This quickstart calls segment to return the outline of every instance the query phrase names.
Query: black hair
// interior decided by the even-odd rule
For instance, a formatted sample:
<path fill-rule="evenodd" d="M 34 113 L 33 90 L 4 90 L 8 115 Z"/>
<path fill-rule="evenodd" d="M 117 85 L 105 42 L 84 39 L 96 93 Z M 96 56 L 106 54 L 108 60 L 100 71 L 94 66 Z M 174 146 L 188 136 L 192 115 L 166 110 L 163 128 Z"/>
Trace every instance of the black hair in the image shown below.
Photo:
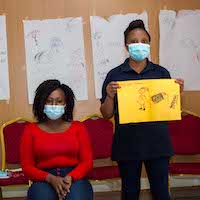
<path fill-rule="evenodd" d="M 135 20 L 131 22 L 124 32 L 124 41 L 126 45 L 127 39 L 127 38 L 130 32 L 135 29 L 141 29 L 145 31 L 148 36 L 149 40 L 149 42 L 151 41 L 151 37 L 147 30 L 146 29 L 143 21 L 139 19 L 137 20 Z"/>
<path fill-rule="evenodd" d="M 75 101 L 75 97 L 73 92 L 71 88 L 68 86 L 64 84 L 61 84 L 60 81 L 53 79 L 51 80 L 47 80 L 41 83 L 36 90 L 35 95 L 33 106 L 33 113 L 35 117 L 38 121 L 39 123 L 47 120 L 47 116 L 43 112 L 46 101 L 49 96 L 53 91 L 57 89 L 61 89 L 64 93 L 65 97 L 66 107 L 65 112 L 63 116 L 63 120 L 68 121 L 72 121 L 73 119 L 73 112 Z"/>

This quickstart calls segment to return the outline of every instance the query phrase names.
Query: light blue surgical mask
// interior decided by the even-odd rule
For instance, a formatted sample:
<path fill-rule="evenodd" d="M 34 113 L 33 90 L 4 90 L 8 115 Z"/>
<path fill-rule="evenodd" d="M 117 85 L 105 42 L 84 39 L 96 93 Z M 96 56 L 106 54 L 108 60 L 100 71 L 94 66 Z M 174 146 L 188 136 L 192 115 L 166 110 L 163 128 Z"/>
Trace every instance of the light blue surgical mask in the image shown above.
<path fill-rule="evenodd" d="M 54 120 L 56 120 L 60 118 L 65 112 L 65 105 L 45 105 L 44 107 L 44 111 L 43 111 L 49 119 Z"/>
<path fill-rule="evenodd" d="M 148 57 L 150 53 L 150 46 L 149 44 L 139 43 L 132 43 L 134 44 L 129 44 L 128 46 L 128 50 L 130 55 L 133 60 L 137 61 L 141 61 Z"/>

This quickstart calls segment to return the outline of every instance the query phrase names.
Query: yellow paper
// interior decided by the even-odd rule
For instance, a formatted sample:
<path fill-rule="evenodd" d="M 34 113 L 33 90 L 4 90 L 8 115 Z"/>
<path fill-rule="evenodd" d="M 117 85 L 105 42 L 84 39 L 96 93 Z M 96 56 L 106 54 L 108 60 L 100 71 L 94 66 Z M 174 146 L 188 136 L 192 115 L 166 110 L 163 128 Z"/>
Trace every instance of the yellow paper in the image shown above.
<path fill-rule="evenodd" d="M 152 79 L 150 80 L 124 81 L 118 82 L 121 88 L 119 88 L 117 92 L 118 100 L 119 116 L 119 120 L 120 124 L 133 123 L 143 122 L 160 121 L 179 120 L 181 119 L 180 96 L 180 88 L 179 84 L 175 83 L 175 80 L 171 79 Z"/>

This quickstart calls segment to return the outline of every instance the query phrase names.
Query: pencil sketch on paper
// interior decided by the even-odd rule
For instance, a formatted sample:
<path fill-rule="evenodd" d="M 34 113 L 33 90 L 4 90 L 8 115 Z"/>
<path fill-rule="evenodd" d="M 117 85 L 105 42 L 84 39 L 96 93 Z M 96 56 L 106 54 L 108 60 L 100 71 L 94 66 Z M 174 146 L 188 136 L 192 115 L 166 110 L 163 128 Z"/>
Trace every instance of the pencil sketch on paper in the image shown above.
<path fill-rule="evenodd" d="M 72 60 L 72 64 L 80 64 L 80 66 L 84 68 L 85 67 L 84 58 L 83 59 L 82 54 L 83 50 L 80 48 L 73 50 L 71 60 Z"/>
<path fill-rule="evenodd" d="M 182 46 L 184 48 L 188 48 L 193 50 L 194 52 L 194 58 L 198 61 L 196 62 L 200 63 L 200 39 L 199 41 L 195 41 L 191 38 L 183 38 L 185 39 L 181 39 L 180 42 L 180 46 Z"/>
<path fill-rule="evenodd" d="M 32 103 L 34 98 L 34 92 L 39 84 L 43 81 L 49 79 L 58 79 L 62 82 L 70 86 L 74 91 L 77 100 L 86 100 L 88 97 L 87 91 L 86 68 L 84 51 L 84 47 L 82 25 L 82 18 L 77 18 L 52 19 L 46 20 L 24 20 L 25 41 L 26 59 L 28 87 L 29 103 Z M 81 77 L 81 79 L 77 77 Z"/>
<path fill-rule="evenodd" d="M 79 22 L 78 23 L 78 18 L 71 17 L 73 18 L 67 18 L 65 21 L 65 31 L 71 33 L 75 30 L 72 29 L 76 28 L 76 26 Z"/>
<path fill-rule="evenodd" d="M 94 42 L 98 48 L 99 44 L 100 46 L 100 40 L 102 37 L 102 32 L 96 32 L 92 34 L 92 38 L 94 39 Z"/>
<path fill-rule="evenodd" d="M 53 37 L 53 39 L 52 37 L 49 43 L 50 49 L 54 50 L 57 54 L 58 53 L 62 50 L 61 49 L 65 48 L 64 47 L 64 45 L 61 39 L 57 37 Z"/>
<path fill-rule="evenodd" d="M 5 64 L 7 61 L 7 51 L 4 49 L 0 49 L 0 64 Z"/>
<path fill-rule="evenodd" d="M 34 55 L 34 59 L 36 63 L 50 63 L 54 58 L 58 56 L 58 55 L 64 47 L 63 43 L 61 39 L 57 37 L 54 37 L 50 39 L 49 44 L 49 49 L 40 51 L 41 52 L 36 53 L 36 55 Z"/>
<path fill-rule="evenodd" d="M 170 108 L 173 109 L 175 109 L 175 107 L 178 103 L 178 95 L 174 95 L 172 100 L 170 104 Z"/>
<path fill-rule="evenodd" d="M 8 67 L 8 63 L 7 46 L 7 41 L 6 24 L 6 16 L 0 16 L 0 100 L 8 100 L 10 97 L 10 89 L 9 82 Z"/>
<path fill-rule="evenodd" d="M 151 97 L 152 102 L 155 104 L 156 104 L 168 98 L 168 94 L 167 96 L 166 92 L 161 92 L 152 96 Z"/>
<path fill-rule="evenodd" d="M 164 67 L 169 70 L 171 77 L 174 78 L 180 77 L 185 80 L 185 84 L 184 89 L 193 91 L 200 90 L 200 78 L 199 80 L 200 69 L 199 64 L 200 66 L 200 26 L 198 26 L 200 19 L 200 10 L 192 11 L 194 10 L 181 10 L 177 12 L 168 10 L 160 11 L 159 17 L 160 33 L 160 51 L 159 55 L 160 59 L 160 65 Z"/>
<path fill-rule="evenodd" d="M 148 103 L 149 101 L 150 100 L 146 97 L 146 93 L 150 92 L 149 91 L 149 88 L 146 87 L 142 87 L 138 90 L 139 96 L 137 101 L 139 105 L 139 110 L 145 111 Z"/>
<path fill-rule="evenodd" d="M 29 37 L 32 38 L 33 41 L 35 46 L 36 46 L 40 45 L 38 43 L 38 36 L 40 32 L 39 30 L 35 30 L 31 31 L 30 33 L 28 33 L 26 37 L 29 38 Z"/>
<path fill-rule="evenodd" d="M 175 109 L 175 106 L 178 105 L 178 95 L 173 95 L 171 101 L 170 100 L 171 96 L 170 98 L 169 95 L 165 92 L 160 92 L 156 94 L 152 96 L 151 95 L 151 99 L 154 104 L 157 104 L 163 101 L 167 101 L 167 105 L 168 104 L 170 109 Z"/>
<path fill-rule="evenodd" d="M 147 29 L 148 29 L 148 19 L 147 14 L 148 13 L 144 12 L 140 14 L 132 13 L 123 15 L 119 14 L 113 15 L 106 19 L 100 16 L 91 16 L 90 18 L 91 34 L 93 57 L 94 72 L 95 84 L 95 94 L 96 98 L 101 98 L 101 89 L 107 73 L 112 69 L 123 63 L 122 62 L 129 56 L 126 52 L 124 45 L 124 32 L 126 28 L 130 22 L 136 19 L 142 19 L 144 22 Z"/>

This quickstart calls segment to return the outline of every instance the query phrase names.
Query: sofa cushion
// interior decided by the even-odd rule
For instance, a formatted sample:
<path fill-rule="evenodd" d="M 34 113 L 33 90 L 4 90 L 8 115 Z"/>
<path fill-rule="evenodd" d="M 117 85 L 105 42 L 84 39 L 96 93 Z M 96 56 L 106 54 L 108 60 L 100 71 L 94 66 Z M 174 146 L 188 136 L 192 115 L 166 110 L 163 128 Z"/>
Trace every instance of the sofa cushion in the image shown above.
<path fill-rule="evenodd" d="M 192 115 L 187 115 L 182 117 L 182 120 L 178 121 L 170 121 L 169 124 L 169 131 L 173 146 L 175 154 L 182 154 L 186 155 L 193 154 L 199 154 L 200 152 L 200 118 L 197 117 Z"/>
<path fill-rule="evenodd" d="M 106 158 L 111 156 L 111 149 L 113 134 L 113 125 L 111 121 L 103 119 L 104 118 L 99 118 L 97 119 L 88 119 L 84 121 L 83 122 L 83 123 L 88 131 L 92 144 L 93 150 L 93 157 L 94 159 L 101 158 Z"/>
<path fill-rule="evenodd" d="M 114 178 L 119 178 L 120 176 L 118 168 L 118 166 L 107 166 L 105 167 L 97 167 L 92 169 L 94 170 L 90 171 L 90 172 L 87 176 L 88 179 L 93 180 L 102 180 Z"/>
<path fill-rule="evenodd" d="M 21 176 L 19 177 L 15 177 L 17 178 L 12 177 L 8 178 L 1 178 L 0 181 L 0 186 L 16 185 L 25 184 L 27 184 L 27 186 L 29 182 L 28 180 L 25 176 Z"/>
<path fill-rule="evenodd" d="M 200 175 L 200 163 L 171 163 L 169 169 L 170 174 L 193 174 L 198 175 L 196 174 Z"/>

